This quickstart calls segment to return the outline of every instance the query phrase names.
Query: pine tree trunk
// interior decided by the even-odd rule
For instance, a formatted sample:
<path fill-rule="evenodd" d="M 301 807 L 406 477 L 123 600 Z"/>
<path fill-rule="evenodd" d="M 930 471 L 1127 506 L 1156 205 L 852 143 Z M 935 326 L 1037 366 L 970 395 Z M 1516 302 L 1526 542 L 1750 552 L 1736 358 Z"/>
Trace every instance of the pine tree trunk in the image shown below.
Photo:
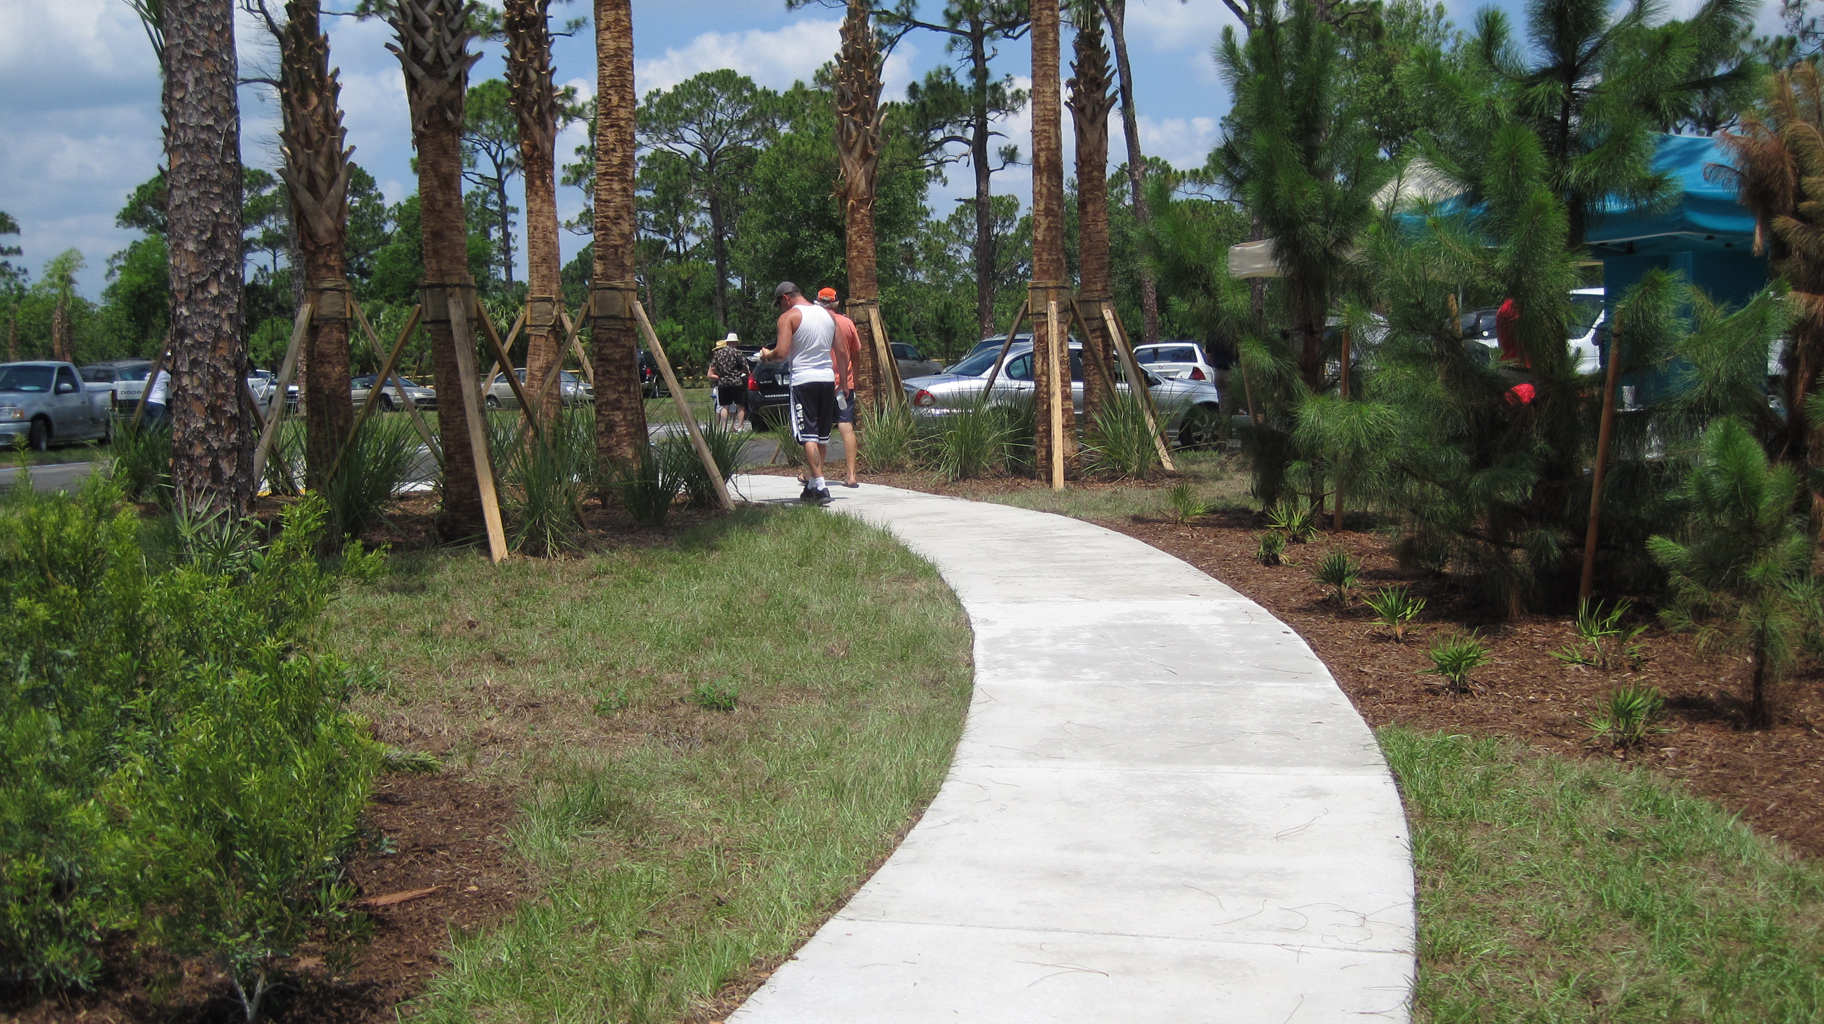
<path fill-rule="evenodd" d="M 1125 0 L 1099 0 L 1108 19 L 1118 67 L 1129 182 L 1136 219 L 1143 230 L 1150 228 L 1153 221 L 1145 190 L 1146 166 L 1140 145 L 1131 69 L 1125 38 Z M 1143 263 L 1141 267 L 1142 339 L 1145 344 L 1159 341 L 1159 323 L 1156 280 L 1150 267 Z"/>
<path fill-rule="evenodd" d="M 993 228 L 990 155 L 991 133 L 987 98 L 989 67 L 986 43 L 986 28 L 978 14 L 971 22 L 970 47 L 972 96 L 971 161 L 975 187 L 974 206 L 976 233 L 974 252 L 977 292 L 978 338 L 986 338 L 996 333 L 995 289 L 996 243 Z"/>
<path fill-rule="evenodd" d="M 637 214 L 635 204 L 635 115 L 637 107 L 634 78 L 631 0 L 595 0 L 598 83 L 591 329 L 596 372 L 597 448 L 603 466 L 629 468 L 636 465 L 649 444 L 637 365 L 637 328 L 630 305 L 639 301 L 635 283 Z"/>
<path fill-rule="evenodd" d="M 246 368 L 245 347 L 241 337 L 242 251 L 242 186 L 233 5 L 230 0 L 165 0 L 163 7 L 165 36 L 163 102 L 166 117 L 167 203 L 172 342 L 169 361 L 174 483 L 180 501 L 190 508 L 222 509 L 235 516 L 248 510 L 254 494 L 251 477 L 252 434 L 240 398 Z"/>
<path fill-rule="evenodd" d="M 1103 374 L 1095 372 L 1088 364 L 1100 365 L 1113 380 L 1112 346 L 1101 308 L 1111 301 L 1111 264 L 1107 174 L 1108 139 L 1107 122 L 1115 100 L 1109 91 L 1109 54 L 1103 42 L 1103 23 L 1095 6 L 1089 4 L 1077 28 L 1069 104 L 1075 129 L 1078 196 L 1080 306 L 1087 321 L 1082 327 L 1085 347 L 1084 420 L 1092 424 L 1106 397 Z"/>
<path fill-rule="evenodd" d="M 562 294 L 555 174 L 556 105 L 548 17 L 549 0 L 506 0 L 503 23 L 507 34 L 507 79 L 517 122 L 526 200 L 526 233 L 528 257 L 527 379 L 531 388 L 538 388 L 553 365 L 561 363 L 561 333 L 556 314 Z M 537 413 L 542 422 L 553 422 L 561 410 L 561 382 L 548 389 Z"/>
<path fill-rule="evenodd" d="M 845 248 L 847 275 L 847 309 L 856 326 L 862 347 L 856 368 L 857 399 L 864 410 L 879 402 L 894 400 L 886 391 L 894 377 L 878 366 L 871 310 L 879 303 L 874 209 L 883 111 L 879 102 L 882 89 L 880 52 L 865 0 L 849 0 L 841 37 L 836 76 L 837 140 L 843 178 L 845 209 Z"/>
<path fill-rule="evenodd" d="M 1061 100 L 1058 75 L 1060 56 L 1060 23 L 1057 5 L 1043 1 L 1031 7 L 1032 88 L 1033 278 L 1029 291 L 1034 326 L 1035 426 L 1035 456 L 1041 477 L 1050 475 L 1055 447 L 1061 449 L 1067 465 L 1074 459 L 1076 449 L 1066 331 L 1057 341 L 1063 415 L 1061 432 L 1053 434 L 1050 407 L 1054 386 L 1048 317 L 1049 303 L 1058 304 L 1060 326 L 1067 322 L 1069 296 L 1064 241 Z"/>
<path fill-rule="evenodd" d="M 315 491 L 329 487 L 328 472 L 353 426 L 353 403 L 348 385 L 351 366 L 346 247 L 350 167 L 339 105 L 338 73 L 330 69 L 328 38 L 321 30 L 319 0 L 289 0 L 281 47 L 282 176 L 287 185 L 299 256 L 293 281 L 305 285 L 304 295 L 315 307 L 305 341 L 303 395 L 306 430 L 306 485 Z"/>
<path fill-rule="evenodd" d="M 472 34 L 464 0 L 399 0 L 392 20 L 398 40 L 389 46 L 402 62 L 411 109 L 414 143 L 419 155 L 419 179 L 426 286 L 439 292 L 426 304 L 424 321 L 431 338 L 431 355 L 439 396 L 437 410 L 443 453 L 443 502 L 437 525 L 442 536 L 453 540 L 477 536 L 485 530 L 476 465 L 487 453 L 474 453 L 470 443 L 453 326 L 442 293 L 447 288 L 473 285 L 467 262 L 467 236 L 462 194 L 460 135 L 463 126 L 468 70 L 480 56 L 466 51 Z"/>
<path fill-rule="evenodd" d="M 1757 643 L 1751 655 L 1752 668 L 1750 706 L 1748 716 L 1750 727 L 1756 729 L 1768 728 L 1772 724 L 1770 711 L 1768 671 L 1765 653 L 1762 647 Z"/>

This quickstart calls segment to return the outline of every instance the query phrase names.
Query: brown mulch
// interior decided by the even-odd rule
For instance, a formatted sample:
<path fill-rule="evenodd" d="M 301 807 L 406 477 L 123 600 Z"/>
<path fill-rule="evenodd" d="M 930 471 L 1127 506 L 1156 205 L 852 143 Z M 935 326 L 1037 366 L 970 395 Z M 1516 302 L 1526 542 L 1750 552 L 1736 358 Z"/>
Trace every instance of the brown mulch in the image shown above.
<path fill-rule="evenodd" d="M 506 855 L 506 828 L 518 811 L 514 798 L 503 791 L 451 777 L 391 774 L 380 779 L 370 807 L 363 847 L 350 864 L 349 880 L 358 888 L 357 905 L 366 917 L 366 941 L 345 949 L 306 947 L 283 966 L 287 984 L 268 996 L 269 1018 L 280 1021 L 377 1024 L 396 1020 L 395 1006 L 422 993 L 429 978 L 441 968 L 451 934 L 477 931 L 509 915 L 525 891 L 525 879 Z M 227 977 L 212 964 L 139 951 L 122 938 L 107 949 L 106 974 L 94 992 L 41 995 L 28 990 L 0 991 L 0 1020 L 9 1024 L 91 1021 L 119 1024 L 230 1024 L 243 1018 Z"/>
<path fill-rule="evenodd" d="M 1813 666 L 1785 682 L 1778 697 L 1778 725 L 1759 731 L 1745 728 L 1745 660 L 1700 656 L 1690 635 L 1665 632 L 1642 604 L 1629 619 L 1650 625 L 1640 639 L 1644 655 L 1637 668 L 1606 671 L 1567 664 L 1551 655 L 1575 640 L 1572 615 L 1535 615 L 1512 621 L 1492 617 L 1458 578 L 1402 569 L 1364 517 L 1352 517 L 1340 539 L 1325 531 L 1307 544 L 1288 547 L 1283 566 L 1265 567 L 1253 557 L 1266 521 L 1260 513 L 1227 511 L 1182 523 L 1140 515 L 1101 524 L 1184 559 L 1269 609 L 1306 639 L 1369 724 L 1517 739 L 1536 750 L 1574 757 L 1625 759 L 1678 780 L 1737 814 L 1762 834 L 1783 840 L 1804 857 L 1824 857 L 1824 667 Z M 1339 610 L 1309 574 L 1308 568 L 1339 544 L 1363 565 L 1359 593 L 1401 583 L 1429 603 L 1405 643 L 1394 643 L 1359 600 Z M 1642 748 L 1620 753 L 1594 742 L 1586 721 L 1615 685 L 1636 680 L 1657 687 L 1668 701 L 1665 729 Z M 1426 651 L 1435 638 L 1471 628 L 1490 646 L 1491 660 L 1472 674 L 1474 693 L 1455 695 L 1420 670 L 1431 666 Z M 869 482 L 969 497 L 1047 486 L 1037 480 L 1004 478 L 944 484 L 925 474 L 869 474 Z M 1080 480 L 1072 488 L 1097 489 L 1146 485 Z"/>

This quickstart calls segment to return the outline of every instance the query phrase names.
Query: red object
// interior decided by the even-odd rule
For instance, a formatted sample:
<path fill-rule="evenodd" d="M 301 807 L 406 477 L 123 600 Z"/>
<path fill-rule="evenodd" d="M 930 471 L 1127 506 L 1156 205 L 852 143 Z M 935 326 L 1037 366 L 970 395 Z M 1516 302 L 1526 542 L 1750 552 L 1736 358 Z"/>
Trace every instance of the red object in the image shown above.
<path fill-rule="evenodd" d="M 935 397 L 927 390 L 921 389 L 914 395 L 913 404 L 922 407 L 933 407 L 936 403 Z"/>
<path fill-rule="evenodd" d="M 1511 405 L 1527 405 L 1532 403 L 1536 396 L 1536 391 L 1533 385 L 1529 383 L 1520 383 L 1509 389 L 1505 397 L 1507 402 Z"/>
<path fill-rule="evenodd" d="M 757 381 L 751 373 L 747 377 L 747 390 L 752 391 L 756 391 L 760 390 Z"/>
<path fill-rule="evenodd" d="M 1205 380 L 1207 379 L 1200 367 L 1193 367 L 1190 374 L 1190 379 L 1199 380 Z"/>
<path fill-rule="evenodd" d="M 1502 361 L 1518 361 L 1530 368 L 1530 363 L 1522 350 L 1517 337 L 1517 323 L 1520 315 L 1515 300 L 1508 297 L 1496 312 L 1496 334 Z"/>

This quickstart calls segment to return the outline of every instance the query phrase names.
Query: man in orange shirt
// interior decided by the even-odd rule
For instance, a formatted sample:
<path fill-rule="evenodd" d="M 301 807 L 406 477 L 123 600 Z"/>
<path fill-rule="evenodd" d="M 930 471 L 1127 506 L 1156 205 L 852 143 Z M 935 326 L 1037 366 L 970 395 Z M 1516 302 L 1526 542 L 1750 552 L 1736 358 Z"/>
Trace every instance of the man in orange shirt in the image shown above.
<path fill-rule="evenodd" d="M 859 486 L 857 475 L 857 444 L 854 426 L 856 411 L 855 391 L 856 387 L 855 365 L 861 351 L 858 331 L 853 321 L 845 315 L 835 312 L 837 293 L 833 288 L 825 287 L 818 292 L 817 304 L 830 311 L 836 326 L 835 345 L 847 350 L 846 375 L 839 374 L 837 384 L 838 406 L 837 426 L 845 449 L 846 487 L 855 488 Z"/>

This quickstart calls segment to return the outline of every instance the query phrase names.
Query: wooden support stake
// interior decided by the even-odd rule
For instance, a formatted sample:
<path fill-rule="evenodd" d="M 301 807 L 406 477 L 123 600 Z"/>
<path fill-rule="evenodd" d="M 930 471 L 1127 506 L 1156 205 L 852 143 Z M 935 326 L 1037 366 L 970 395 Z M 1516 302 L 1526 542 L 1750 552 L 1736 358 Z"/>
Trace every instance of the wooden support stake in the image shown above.
<path fill-rule="evenodd" d="M 1027 304 L 1021 307 L 1000 349 L 999 354 L 990 372 L 982 392 L 982 397 L 985 402 L 991 398 L 992 388 L 1006 359 L 1008 353 L 1022 323 L 1027 318 L 1031 306 Z"/>
<path fill-rule="evenodd" d="M 1090 323 L 1081 308 L 1078 298 L 1073 294 L 1070 300 L 1071 308 L 1075 322 L 1084 328 L 1086 336 L 1084 354 L 1084 362 L 1095 366 L 1099 380 L 1103 383 L 1108 394 L 1113 395 L 1118 389 L 1115 381 L 1111 378 L 1108 368 L 1099 360 L 1089 358 L 1091 354 L 1087 347 L 1087 336 L 1090 330 Z"/>
<path fill-rule="evenodd" d="M 579 320 L 572 324 L 569 319 L 566 311 L 560 307 L 559 313 L 561 321 L 568 333 L 567 347 L 576 355 L 592 388 L 597 384 L 592 363 L 580 342 L 580 333 L 585 321 Z"/>
<path fill-rule="evenodd" d="M 363 308 L 351 299 L 350 303 L 377 359 L 394 368 L 375 377 L 383 386 L 390 381 L 398 391 L 405 408 L 424 443 L 435 459 L 441 464 L 441 451 L 433 433 L 424 420 L 415 402 L 407 394 L 404 381 L 396 371 L 396 358 L 390 362 L 378 334 L 366 317 Z M 421 313 L 421 307 L 415 307 L 400 337 L 400 345 L 408 337 L 415 326 Z"/>
<path fill-rule="evenodd" d="M 1592 482 L 1592 491 L 1584 551 L 1579 593 L 1580 603 L 1589 601 L 1592 595 L 1604 479 L 1611 440 L 1620 372 L 1619 344 L 1621 319 L 1617 308 L 1610 339 L 1606 382 Z"/>
<path fill-rule="evenodd" d="M 481 325 L 496 359 L 506 366 L 505 376 L 511 390 L 520 406 L 524 419 L 531 429 L 535 437 L 542 437 L 535 413 L 512 365 L 508 347 L 503 344 L 482 304 L 477 298 L 475 312 L 476 321 Z M 523 309 L 512 330 L 516 331 L 525 315 Z"/>
<path fill-rule="evenodd" d="M 1050 394 L 1049 411 L 1052 490 L 1062 491 L 1065 487 L 1064 428 L 1063 404 L 1070 382 L 1068 371 L 1068 347 L 1060 344 L 1057 301 L 1052 299 L 1048 301 L 1047 316 L 1048 381 Z"/>
<path fill-rule="evenodd" d="M 1118 358 L 1130 382 L 1130 391 L 1137 391 L 1140 397 L 1140 403 L 1162 465 L 1167 471 L 1175 471 L 1175 466 L 1147 384 L 1146 378 L 1127 344 L 1112 305 L 1104 304 L 1102 310 Z"/>
<path fill-rule="evenodd" d="M 265 422 L 256 447 L 253 466 L 253 479 L 256 489 L 263 476 L 266 462 L 283 418 L 289 386 L 298 365 L 302 344 L 314 312 L 314 304 L 307 300 L 298 314 L 291 339 L 278 376 L 275 381 L 270 413 Z M 148 378 L 147 392 L 150 392 L 152 378 Z"/>
<path fill-rule="evenodd" d="M 482 403 L 475 379 L 475 351 L 473 331 L 464 302 L 464 288 L 449 288 L 447 299 L 459 376 L 466 423 L 482 506 L 491 559 L 497 563 L 506 559 L 508 552 L 495 483 Z"/>
<path fill-rule="evenodd" d="M 334 480 L 342 462 L 353 443 L 354 439 L 379 401 L 380 391 L 375 387 L 370 393 L 359 410 L 349 432 L 331 465 L 325 480 Z M 422 313 L 422 304 L 413 308 L 394 346 L 384 360 L 381 373 L 377 379 L 383 380 L 395 370 L 397 362 L 412 331 L 417 324 Z M 431 450 L 441 466 L 441 455 L 437 446 L 431 446 Z"/>
<path fill-rule="evenodd" d="M 905 400 L 903 382 L 898 371 L 897 362 L 892 353 L 890 345 L 877 304 L 867 306 L 871 328 L 871 335 L 875 343 L 877 364 L 882 369 L 876 373 L 876 381 L 878 385 L 882 372 L 886 375 L 888 395 L 888 400 L 903 404 Z"/>
<path fill-rule="evenodd" d="M 631 304 L 638 324 L 645 336 L 651 351 L 677 407 L 680 418 L 705 469 L 716 490 L 720 503 L 725 510 L 734 510 L 734 504 L 721 471 L 703 438 L 695 418 L 661 343 L 647 316 L 642 303 L 636 301 Z"/>
<path fill-rule="evenodd" d="M 1341 337 L 1340 398 L 1346 402 L 1350 394 L 1351 330 L 1344 326 Z M 1336 466 L 1333 532 L 1340 535 L 1344 530 L 1344 514 L 1342 471 L 1342 460 L 1339 453 Z"/>

